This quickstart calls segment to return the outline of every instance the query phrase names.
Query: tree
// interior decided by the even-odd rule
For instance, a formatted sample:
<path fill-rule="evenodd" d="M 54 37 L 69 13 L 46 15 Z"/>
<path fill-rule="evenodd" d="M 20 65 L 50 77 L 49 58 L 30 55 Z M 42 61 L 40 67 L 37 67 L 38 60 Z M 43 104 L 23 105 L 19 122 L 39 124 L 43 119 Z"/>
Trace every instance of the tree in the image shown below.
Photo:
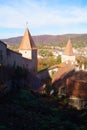
<path fill-rule="evenodd" d="M 61 56 L 58 56 L 57 59 L 57 64 L 60 64 L 61 62 Z"/>

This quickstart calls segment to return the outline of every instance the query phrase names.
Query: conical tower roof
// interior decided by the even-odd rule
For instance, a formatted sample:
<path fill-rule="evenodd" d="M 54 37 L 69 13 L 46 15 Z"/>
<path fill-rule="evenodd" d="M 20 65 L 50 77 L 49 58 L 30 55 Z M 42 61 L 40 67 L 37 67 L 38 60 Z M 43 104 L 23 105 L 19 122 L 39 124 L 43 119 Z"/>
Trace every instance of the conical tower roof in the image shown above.
<path fill-rule="evenodd" d="M 35 44 L 29 31 L 27 27 L 25 31 L 25 32 L 20 45 L 19 48 L 19 50 L 27 50 L 36 49 L 36 45 Z"/>
<path fill-rule="evenodd" d="M 64 55 L 73 56 L 74 55 L 72 47 L 71 40 L 69 39 L 67 43 L 66 47 L 63 53 Z"/>

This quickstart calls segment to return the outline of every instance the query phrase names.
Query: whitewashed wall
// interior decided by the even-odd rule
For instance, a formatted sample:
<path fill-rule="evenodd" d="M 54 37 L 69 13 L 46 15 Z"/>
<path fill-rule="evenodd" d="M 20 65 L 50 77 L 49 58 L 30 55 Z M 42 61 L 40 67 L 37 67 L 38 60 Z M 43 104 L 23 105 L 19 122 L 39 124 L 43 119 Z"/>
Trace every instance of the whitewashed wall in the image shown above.
<path fill-rule="evenodd" d="M 31 50 L 19 50 L 19 54 L 20 53 L 23 55 L 21 56 L 29 59 L 32 59 L 32 54 Z"/>
<path fill-rule="evenodd" d="M 71 62 L 75 62 L 75 56 L 62 55 L 61 58 L 62 62 L 71 61 Z"/>

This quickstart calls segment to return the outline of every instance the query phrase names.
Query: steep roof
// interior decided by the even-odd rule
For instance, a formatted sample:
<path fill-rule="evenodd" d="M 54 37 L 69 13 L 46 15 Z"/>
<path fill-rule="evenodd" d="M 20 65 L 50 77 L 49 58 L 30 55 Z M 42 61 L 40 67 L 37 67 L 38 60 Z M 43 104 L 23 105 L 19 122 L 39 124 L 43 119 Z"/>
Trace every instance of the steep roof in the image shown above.
<path fill-rule="evenodd" d="M 60 88 L 62 87 L 66 87 L 67 79 L 69 78 L 75 73 L 74 66 L 67 65 L 64 67 L 59 69 L 54 75 L 52 79 L 52 86 L 55 92 Z"/>
<path fill-rule="evenodd" d="M 69 39 L 67 43 L 67 45 L 63 53 L 64 55 L 73 56 L 74 55 L 72 47 L 71 40 Z"/>
<path fill-rule="evenodd" d="M 56 81 L 60 80 L 58 79 L 63 79 L 68 73 L 74 70 L 74 65 L 65 64 L 64 67 L 58 69 L 58 71 L 53 75 L 52 82 L 53 83 Z"/>
<path fill-rule="evenodd" d="M 19 50 L 27 50 L 36 49 L 36 45 L 35 44 L 29 31 L 27 27 L 25 31 L 25 32 L 20 45 L 19 48 Z"/>

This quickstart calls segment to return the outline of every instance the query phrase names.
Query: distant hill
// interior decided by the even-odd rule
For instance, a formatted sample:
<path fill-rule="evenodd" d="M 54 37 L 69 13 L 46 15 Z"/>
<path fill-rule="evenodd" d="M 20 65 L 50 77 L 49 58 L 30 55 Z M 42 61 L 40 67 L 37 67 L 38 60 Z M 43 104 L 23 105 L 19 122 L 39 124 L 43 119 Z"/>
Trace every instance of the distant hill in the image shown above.
<path fill-rule="evenodd" d="M 46 45 L 50 44 L 53 45 L 57 45 L 61 43 L 66 43 L 69 38 L 73 41 L 71 42 L 76 44 L 77 43 L 83 43 L 87 44 L 87 34 L 65 34 L 63 35 L 42 35 L 32 36 L 34 41 L 36 44 L 37 45 L 41 45 L 46 44 Z M 21 42 L 22 36 L 18 36 L 20 37 L 14 37 L 6 39 L 0 39 L 7 44 L 12 45 L 17 45 Z"/>

